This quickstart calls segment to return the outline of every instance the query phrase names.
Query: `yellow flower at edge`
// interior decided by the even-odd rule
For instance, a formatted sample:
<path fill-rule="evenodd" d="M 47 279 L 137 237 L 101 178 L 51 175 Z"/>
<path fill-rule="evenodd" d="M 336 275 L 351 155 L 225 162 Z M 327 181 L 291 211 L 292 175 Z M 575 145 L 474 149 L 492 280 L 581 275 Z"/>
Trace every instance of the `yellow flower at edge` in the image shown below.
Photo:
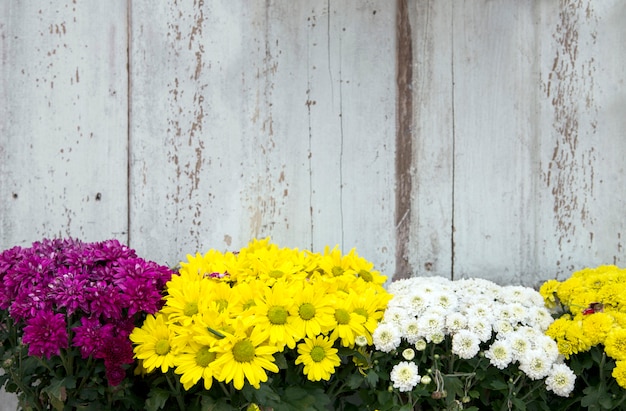
<path fill-rule="evenodd" d="M 615 379 L 618 385 L 623 388 L 626 388 L 626 361 L 616 361 L 616 364 L 612 372 L 612 375 Z"/>
<path fill-rule="evenodd" d="M 302 337 L 306 336 L 312 338 L 322 333 L 326 333 L 332 329 L 335 323 L 334 316 L 334 310 L 331 304 L 332 300 L 329 296 L 330 292 L 327 283 L 321 282 L 312 283 L 304 282 L 302 290 L 294 294 L 293 306 L 290 310 L 290 314 L 293 319 L 293 326 L 297 335 Z"/>
<path fill-rule="evenodd" d="M 275 363 L 273 355 L 278 351 L 277 347 L 269 344 L 255 326 L 249 331 L 238 319 L 234 325 L 235 333 L 231 335 L 227 335 L 213 347 L 218 357 L 213 364 L 221 370 L 217 379 L 228 383 L 232 382 L 235 389 L 241 390 L 246 380 L 255 388 L 260 389 L 260 383 L 268 380 L 267 371 L 278 373 L 279 369 Z"/>
<path fill-rule="evenodd" d="M 174 366 L 175 356 L 175 351 L 173 348 L 173 338 L 174 336 L 166 322 L 166 316 L 161 313 L 157 313 L 156 316 L 150 314 L 146 318 L 142 326 L 134 329 L 130 335 L 130 339 L 135 345 L 133 350 L 137 359 L 141 360 L 147 372 L 150 372 L 159 367 L 164 374 L 168 369 Z"/>
<path fill-rule="evenodd" d="M 335 369 L 341 362 L 337 352 L 339 351 L 332 346 L 334 341 L 320 335 L 314 338 L 305 338 L 303 342 L 298 345 L 298 353 L 299 355 L 295 361 L 295 364 L 304 364 L 303 372 L 310 381 L 329 380 Z"/>
<path fill-rule="evenodd" d="M 544 299 L 545 305 L 549 308 L 555 308 L 557 305 L 557 300 L 556 295 L 558 287 L 561 283 L 556 279 L 552 279 L 543 283 L 540 287 L 539 292 Z"/>
<path fill-rule="evenodd" d="M 354 292 L 346 294 L 339 292 L 335 295 L 334 305 L 334 313 L 335 325 L 330 337 L 333 340 L 339 338 L 343 347 L 354 347 L 356 336 L 366 335 L 365 323 L 366 319 L 363 315 L 357 314 L 354 310 L 353 302 L 356 297 Z"/>
<path fill-rule="evenodd" d="M 593 346 L 603 343 L 607 335 L 612 328 L 614 323 L 612 315 L 602 312 L 598 312 L 591 314 L 582 316 L 582 330 L 584 334 L 589 340 L 590 344 Z"/>
<path fill-rule="evenodd" d="M 610 357 L 616 360 L 621 361 L 626 360 L 626 329 L 622 328 L 615 328 L 610 331 L 605 340 L 605 353 Z"/>

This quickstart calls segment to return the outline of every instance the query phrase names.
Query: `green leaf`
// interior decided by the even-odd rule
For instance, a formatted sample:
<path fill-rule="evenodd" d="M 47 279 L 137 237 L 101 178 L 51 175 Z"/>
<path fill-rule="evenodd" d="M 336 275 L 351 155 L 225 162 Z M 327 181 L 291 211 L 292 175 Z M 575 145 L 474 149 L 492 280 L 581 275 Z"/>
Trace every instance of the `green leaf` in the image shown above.
<path fill-rule="evenodd" d="M 378 383 L 379 379 L 379 375 L 374 370 L 370 370 L 367 374 L 366 376 L 366 380 L 373 388 Z"/>
<path fill-rule="evenodd" d="M 500 380 L 494 379 L 487 384 L 488 387 L 494 390 L 508 390 L 508 384 Z"/>
<path fill-rule="evenodd" d="M 164 408 L 166 403 L 170 396 L 170 391 L 157 388 L 154 388 L 150 390 L 145 406 L 146 411 L 156 411 Z"/>

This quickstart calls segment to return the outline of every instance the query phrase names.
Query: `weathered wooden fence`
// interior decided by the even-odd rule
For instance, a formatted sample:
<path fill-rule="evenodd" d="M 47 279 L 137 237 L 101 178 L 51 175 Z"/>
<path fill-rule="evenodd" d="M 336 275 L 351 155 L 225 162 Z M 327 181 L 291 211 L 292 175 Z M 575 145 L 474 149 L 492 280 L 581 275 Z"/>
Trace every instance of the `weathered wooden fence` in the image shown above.
<path fill-rule="evenodd" d="M 237 249 L 254 237 L 270 236 L 281 245 L 321 251 L 325 245 L 356 249 L 390 277 L 437 274 L 455 278 L 477 276 L 507 283 L 534 285 L 546 278 L 563 277 L 586 265 L 624 264 L 626 119 L 626 3 L 620 0 L 436 0 L 179 1 L 127 0 L 91 1 L 66 0 L 6 1 L 0 2 L 0 175 L 0 245 L 2 249 L 51 236 L 71 236 L 91 241 L 114 237 L 126 242 L 147 258 L 174 265 L 188 254 L 213 248 Z"/>
<path fill-rule="evenodd" d="M 1 2 L 0 165 L 0 246 L 26 245 L 44 236 L 72 236 L 90 240 L 118 237 L 147 257 L 175 265 L 189 253 L 211 249 L 237 249 L 253 237 L 271 236 L 280 245 L 321 250 L 325 244 L 356 250 L 388 275 L 435 274 L 454 277 L 479 276 L 502 282 L 532 284 L 589 265 L 624 262 L 625 155 L 626 3 L 619 0 L 468 1 L 448 0 L 183 1 L 113 0 L 107 2 L 39 0 Z"/>

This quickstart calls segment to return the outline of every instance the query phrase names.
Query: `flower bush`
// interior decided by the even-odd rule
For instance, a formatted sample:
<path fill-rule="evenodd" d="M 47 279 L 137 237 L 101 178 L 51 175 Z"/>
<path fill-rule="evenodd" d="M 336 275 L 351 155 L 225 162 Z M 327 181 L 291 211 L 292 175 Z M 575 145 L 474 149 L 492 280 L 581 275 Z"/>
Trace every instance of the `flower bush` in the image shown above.
<path fill-rule="evenodd" d="M 0 328 L 2 367 L 4 372 L 0 377 L 0 384 L 9 392 L 17 393 L 20 407 L 25 410 L 122 409 L 141 409 L 143 392 L 128 376 L 132 376 L 133 353 L 129 335 L 136 325 L 142 323 L 146 314 L 158 311 L 162 304 L 162 290 L 172 273 L 168 268 L 137 257 L 135 251 L 115 240 L 92 243 L 86 243 L 73 239 L 45 239 L 27 248 L 15 247 L 0 253 Z"/>
<path fill-rule="evenodd" d="M 368 352 L 368 375 L 376 375 L 368 378 L 369 388 L 362 388 L 363 403 L 376 404 L 375 408 L 380 410 L 521 409 L 554 409 L 556 404 L 569 395 L 574 387 L 575 376 L 559 354 L 556 342 L 543 333 L 553 321 L 539 293 L 533 289 L 517 286 L 502 287 L 486 280 L 472 279 L 450 281 L 441 277 L 417 277 L 391 283 L 387 289 L 393 295 L 382 320 L 373 334 L 374 349 Z"/>
<path fill-rule="evenodd" d="M 146 409 L 257 409 L 258 405 L 275 410 L 340 409 L 362 409 L 362 401 L 356 394 L 365 378 L 359 371 L 364 359 L 364 346 L 373 343 L 372 337 L 390 297 L 382 286 L 386 278 L 373 269 L 373 265 L 352 251 L 344 256 L 337 248 L 319 253 L 281 248 L 265 239 L 253 241 L 237 253 L 210 251 L 203 255 L 188 256 L 166 287 L 165 304 L 158 313 L 147 317 L 143 325 L 132 332 L 135 356 L 140 360 L 152 388 Z"/>
<path fill-rule="evenodd" d="M 575 272 L 566 281 L 549 280 L 541 286 L 540 293 L 557 318 L 545 332 L 556 341 L 559 351 L 581 379 L 569 404 L 592 409 L 616 409 L 623 405 L 626 400 L 626 295 L 626 270 L 612 265 L 607 265 L 594 268 L 588 268 Z"/>

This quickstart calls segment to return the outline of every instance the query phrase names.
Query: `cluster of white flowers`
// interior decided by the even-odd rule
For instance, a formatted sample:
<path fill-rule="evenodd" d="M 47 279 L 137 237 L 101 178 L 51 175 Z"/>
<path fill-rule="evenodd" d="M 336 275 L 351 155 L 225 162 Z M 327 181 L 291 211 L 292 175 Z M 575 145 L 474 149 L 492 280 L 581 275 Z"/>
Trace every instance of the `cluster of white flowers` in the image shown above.
<path fill-rule="evenodd" d="M 442 277 L 415 277 L 410 279 L 394 281 L 387 289 L 393 295 L 383 319 L 373 334 L 373 339 L 376 349 L 388 353 L 398 349 L 403 341 L 413 345 L 418 350 L 423 350 L 427 343 L 439 344 L 449 335 L 452 340 L 452 353 L 463 359 L 472 359 L 482 350 L 493 366 L 503 370 L 515 362 L 529 378 L 536 380 L 545 378 L 546 387 L 560 396 L 567 396 L 573 390 L 575 375 L 563 361 L 554 340 L 543 334 L 553 320 L 540 294 L 531 288 L 519 286 L 500 286 L 485 279 L 466 279 L 450 281 Z M 395 387 L 403 391 L 411 390 L 419 381 L 418 369 L 406 366 L 407 360 L 395 366 L 390 376 Z"/>

